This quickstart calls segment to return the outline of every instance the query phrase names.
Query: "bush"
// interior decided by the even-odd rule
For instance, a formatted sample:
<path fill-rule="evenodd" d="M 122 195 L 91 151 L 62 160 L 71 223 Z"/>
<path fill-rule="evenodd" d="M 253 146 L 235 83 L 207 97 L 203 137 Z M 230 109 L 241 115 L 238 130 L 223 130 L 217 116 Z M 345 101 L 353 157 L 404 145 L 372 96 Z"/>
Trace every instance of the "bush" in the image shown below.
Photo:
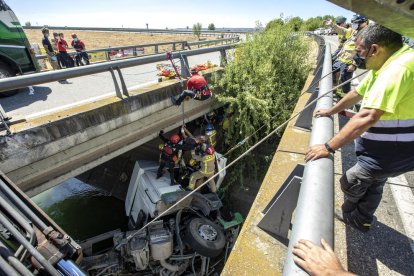
<path fill-rule="evenodd" d="M 231 153 L 228 159 L 233 160 L 283 122 L 288 119 L 296 103 L 310 67 L 308 63 L 309 43 L 304 40 L 304 36 L 299 33 L 293 34 L 290 26 L 278 24 L 274 24 L 265 31 L 256 33 L 246 42 L 240 45 L 236 50 L 235 58 L 227 65 L 224 73 L 213 86 L 222 92 L 216 96 L 219 102 L 229 104 L 227 115 L 232 114 L 230 126 L 224 134 L 224 148 L 229 149 L 241 141 L 247 136 L 253 133 L 262 126 L 261 130 L 256 133 L 239 148 Z M 243 185 L 244 179 L 252 179 L 257 178 L 262 160 L 252 153 L 243 162 L 239 162 L 234 168 L 230 170 L 226 181 L 228 185 L 235 183 Z M 276 148 L 275 142 L 279 138 L 273 137 L 271 148 Z"/>

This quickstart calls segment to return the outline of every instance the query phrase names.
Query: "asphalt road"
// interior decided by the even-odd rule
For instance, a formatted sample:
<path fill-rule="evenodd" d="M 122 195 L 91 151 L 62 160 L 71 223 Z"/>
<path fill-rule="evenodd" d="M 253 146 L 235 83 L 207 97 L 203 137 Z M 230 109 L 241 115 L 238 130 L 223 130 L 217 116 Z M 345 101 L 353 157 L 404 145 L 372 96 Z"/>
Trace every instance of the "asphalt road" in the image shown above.
<path fill-rule="evenodd" d="M 15 120 L 21 118 L 35 117 L 44 114 L 49 113 L 76 105 L 82 102 L 89 102 L 98 99 L 115 95 L 115 87 L 110 73 L 106 72 L 72 79 L 68 79 L 66 84 L 55 82 L 34 86 L 34 95 L 29 95 L 29 88 L 20 89 L 19 93 L 13 96 L 0 98 L 0 103 L 7 114 Z M 122 73 L 128 88 L 134 87 L 151 82 L 156 82 L 158 78 L 156 67 L 157 62 L 149 64 L 123 69 Z M 220 52 L 212 53 L 188 57 L 189 66 L 205 63 L 208 61 L 218 65 L 220 64 Z M 180 64 L 179 60 L 175 59 L 176 65 Z M 171 64 L 167 59 L 163 64 Z"/>

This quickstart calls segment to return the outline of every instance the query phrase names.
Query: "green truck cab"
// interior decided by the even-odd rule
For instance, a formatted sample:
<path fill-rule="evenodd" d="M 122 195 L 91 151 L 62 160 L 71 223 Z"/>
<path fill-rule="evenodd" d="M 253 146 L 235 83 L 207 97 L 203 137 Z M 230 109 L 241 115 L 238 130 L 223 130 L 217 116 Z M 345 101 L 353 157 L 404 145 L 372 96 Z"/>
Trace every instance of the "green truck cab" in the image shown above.
<path fill-rule="evenodd" d="M 6 3 L 2 0 L 0 0 L 0 78 L 4 78 L 31 73 L 38 72 L 39 68 L 34 52 L 30 45 L 28 40 L 19 21 L 14 13 Z M 9 91 L 1 92 L 0 96 L 9 96 L 17 93 L 19 90 Z"/>

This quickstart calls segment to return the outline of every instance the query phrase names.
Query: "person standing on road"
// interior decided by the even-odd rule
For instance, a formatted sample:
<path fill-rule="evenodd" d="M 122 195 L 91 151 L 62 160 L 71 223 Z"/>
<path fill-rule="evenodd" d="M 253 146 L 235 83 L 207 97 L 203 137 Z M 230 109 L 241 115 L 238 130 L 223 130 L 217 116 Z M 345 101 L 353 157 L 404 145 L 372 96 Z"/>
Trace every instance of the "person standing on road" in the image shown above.
<path fill-rule="evenodd" d="M 57 42 L 57 46 L 60 56 L 63 67 L 64 66 L 67 68 L 73 67 L 74 66 L 74 62 L 67 52 L 68 47 L 69 48 L 67 43 L 64 37 L 63 33 L 59 33 L 59 36 Z"/>
<path fill-rule="evenodd" d="M 54 70 L 60 69 L 59 68 L 59 67 L 57 59 L 56 54 L 49 39 L 49 31 L 47 28 L 43 28 L 42 31 L 43 36 L 42 40 L 42 44 L 46 52 L 46 54 L 53 69 Z"/>
<path fill-rule="evenodd" d="M 173 96 L 171 98 L 173 104 L 179 106 L 186 97 L 188 97 L 192 98 L 196 100 L 203 101 L 208 99 L 213 95 L 208 87 L 207 82 L 203 76 L 199 75 L 197 70 L 193 67 L 190 72 L 191 72 L 192 76 L 190 78 L 187 82 L 187 90 L 184 90 L 177 98 Z"/>
<path fill-rule="evenodd" d="M 72 39 L 73 39 L 71 43 L 72 47 L 76 50 L 77 54 L 75 57 L 75 58 L 77 65 L 78 66 L 82 66 L 84 65 L 82 61 L 82 59 L 85 61 L 86 65 L 89 65 L 90 63 L 88 55 L 86 52 L 86 48 L 84 42 L 77 37 L 76 33 L 72 33 Z"/>
<path fill-rule="evenodd" d="M 314 116 L 329 116 L 353 105 L 362 100 L 361 109 L 331 140 L 324 144 L 311 146 L 305 157 L 306 162 L 325 157 L 355 139 L 355 149 L 357 157 L 357 164 L 348 170 L 340 179 L 341 187 L 345 195 L 342 211 L 336 210 L 335 214 L 338 219 L 361 231 L 368 231 L 374 219 L 374 214 L 382 198 L 383 187 L 388 177 L 393 177 L 414 170 L 414 97 L 413 89 L 414 85 L 414 50 L 403 44 L 401 35 L 390 30 L 380 25 L 373 25 L 367 27 L 360 33 L 356 42 L 356 50 L 355 61 L 360 69 L 371 69 L 368 75 L 357 88 L 348 93 L 338 104 L 327 110 L 318 110 Z"/>
<path fill-rule="evenodd" d="M 358 15 L 354 15 L 351 21 L 353 31 L 348 39 L 344 43 L 342 48 L 340 52 L 338 53 L 336 61 L 332 67 L 332 71 L 338 71 L 339 69 L 340 74 L 339 79 L 339 83 L 343 83 L 347 81 L 352 78 L 353 73 L 357 67 L 353 59 L 354 54 L 355 56 L 355 43 L 357 35 L 368 25 L 368 20 L 364 16 Z M 330 20 L 325 23 L 339 33 L 346 35 L 347 29 L 332 23 Z M 350 82 L 344 85 L 343 85 L 341 89 L 343 93 L 348 93 L 351 89 L 351 84 Z"/>
<path fill-rule="evenodd" d="M 349 39 L 353 31 L 349 24 L 346 23 L 346 18 L 342 16 L 336 18 L 335 22 L 338 27 L 335 31 L 338 33 L 338 37 L 339 43 L 338 49 L 332 54 L 332 61 L 336 61 L 338 53 L 340 52 L 343 47 L 344 43 Z"/>

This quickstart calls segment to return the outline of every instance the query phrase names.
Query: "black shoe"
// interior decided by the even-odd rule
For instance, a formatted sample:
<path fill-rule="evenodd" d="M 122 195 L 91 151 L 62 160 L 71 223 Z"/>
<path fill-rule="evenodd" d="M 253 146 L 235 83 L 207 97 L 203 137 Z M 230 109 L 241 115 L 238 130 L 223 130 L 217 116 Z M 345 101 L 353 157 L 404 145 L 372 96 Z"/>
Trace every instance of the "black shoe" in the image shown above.
<path fill-rule="evenodd" d="M 178 102 L 177 101 L 175 97 L 173 96 L 171 96 L 171 100 L 174 106 L 175 105 L 180 105 L 176 103 Z"/>
<path fill-rule="evenodd" d="M 352 216 L 350 213 L 346 213 L 342 212 L 342 210 L 335 209 L 335 211 L 334 213 L 336 218 L 341 221 L 350 226 L 364 233 L 369 231 L 371 226 L 371 224 L 362 222 L 361 220 L 356 217 Z"/>
<path fill-rule="evenodd" d="M 163 174 L 157 174 L 156 179 L 157 179 L 161 178 Z"/>

